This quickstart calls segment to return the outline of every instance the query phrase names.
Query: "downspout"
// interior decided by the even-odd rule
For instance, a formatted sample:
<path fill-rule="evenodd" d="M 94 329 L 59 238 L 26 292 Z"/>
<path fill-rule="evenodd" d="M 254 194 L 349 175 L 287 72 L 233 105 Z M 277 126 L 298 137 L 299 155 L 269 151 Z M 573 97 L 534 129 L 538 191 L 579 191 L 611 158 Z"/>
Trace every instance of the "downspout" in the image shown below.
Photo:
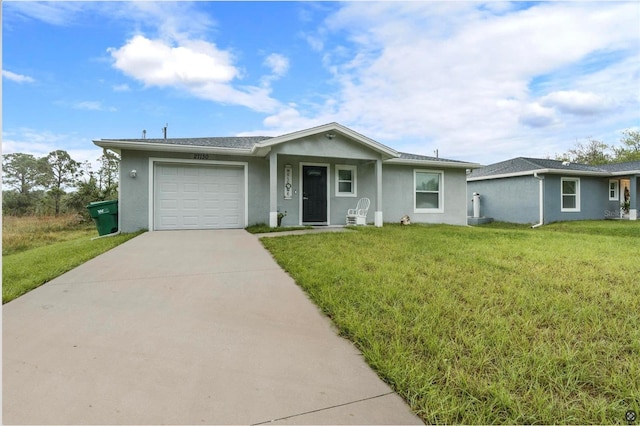
<path fill-rule="evenodd" d="M 539 223 L 531 226 L 532 229 L 544 225 L 544 177 L 539 177 L 537 172 L 534 172 L 534 178 L 539 180 Z"/>

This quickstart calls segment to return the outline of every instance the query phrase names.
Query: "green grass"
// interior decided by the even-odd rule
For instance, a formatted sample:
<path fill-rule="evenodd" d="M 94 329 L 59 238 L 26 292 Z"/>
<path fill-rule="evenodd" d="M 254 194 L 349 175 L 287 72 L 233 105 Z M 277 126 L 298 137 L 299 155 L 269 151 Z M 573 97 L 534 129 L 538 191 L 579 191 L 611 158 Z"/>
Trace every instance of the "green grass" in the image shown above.
<path fill-rule="evenodd" d="M 2 260 L 2 284 L 3 304 L 8 302 L 51 280 L 75 267 L 139 234 L 122 234 L 117 236 L 97 239 L 92 241 L 91 238 L 97 237 L 98 233 L 93 223 L 83 223 L 78 221 L 75 215 L 53 217 L 3 217 L 2 230 L 3 255 Z"/>
<path fill-rule="evenodd" d="M 246 231 L 253 234 L 265 233 L 280 232 L 299 230 L 312 229 L 312 226 L 284 227 L 270 227 L 265 224 L 257 224 L 245 228 Z"/>
<path fill-rule="evenodd" d="M 92 240 L 88 235 L 44 246 L 39 247 L 3 257 L 2 262 L 2 286 L 3 304 L 8 302 L 32 290 L 66 272 L 128 240 L 142 232 L 132 234 L 121 234 L 116 236 Z"/>
<path fill-rule="evenodd" d="M 21 217 L 3 216 L 2 221 L 2 256 L 16 253 L 34 248 L 48 245 L 54 243 L 87 236 L 98 236 L 94 222 L 85 222 L 79 221 L 78 215 L 63 215 L 59 216 L 27 216 Z"/>
<path fill-rule="evenodd" d="M 534 229 L 495 225 L 490 227 L 416 226 L 387 225 L 383 228 L 357 228 L 358 232 L 305 235 L 260 240 L 335 324 L 343 335 L 357 344 L 369 364 L 402 396 L 426 423 L 471 424 L 621 424 L 628 408 L 640 413 L 640 298 L 637 254 L 640 248 L 640 222 L 603 221 L 556 224 Z"/>

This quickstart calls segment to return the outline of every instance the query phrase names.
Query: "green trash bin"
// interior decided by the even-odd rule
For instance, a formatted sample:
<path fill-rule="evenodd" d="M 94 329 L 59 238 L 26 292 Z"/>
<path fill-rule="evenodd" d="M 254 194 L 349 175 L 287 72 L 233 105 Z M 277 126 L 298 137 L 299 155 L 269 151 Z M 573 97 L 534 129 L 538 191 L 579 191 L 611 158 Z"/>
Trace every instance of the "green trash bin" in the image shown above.
<path fill-rule="evenodd" d="M 86 206 L 90 215 L 96 224 L 97 229 L 100 236 L 107 235 L 118 231 L 118 200 L 109 200 L 105 201 L 93 202 Z"/>

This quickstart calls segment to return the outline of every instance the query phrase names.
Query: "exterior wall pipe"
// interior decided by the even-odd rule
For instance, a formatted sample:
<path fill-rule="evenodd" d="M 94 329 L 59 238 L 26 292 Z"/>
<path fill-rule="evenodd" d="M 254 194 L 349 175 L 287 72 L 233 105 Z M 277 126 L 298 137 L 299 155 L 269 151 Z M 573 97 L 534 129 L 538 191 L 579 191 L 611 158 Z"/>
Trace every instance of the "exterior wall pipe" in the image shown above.
<path fill-rule="evenodd" d="M 536 224 L 530 227 L 532 228 L 536 228 L 544 224 L 544 177 L 539 177 L 537 172 L 534 172 L 534 178 L 539 180 L 539 223 Z"/>

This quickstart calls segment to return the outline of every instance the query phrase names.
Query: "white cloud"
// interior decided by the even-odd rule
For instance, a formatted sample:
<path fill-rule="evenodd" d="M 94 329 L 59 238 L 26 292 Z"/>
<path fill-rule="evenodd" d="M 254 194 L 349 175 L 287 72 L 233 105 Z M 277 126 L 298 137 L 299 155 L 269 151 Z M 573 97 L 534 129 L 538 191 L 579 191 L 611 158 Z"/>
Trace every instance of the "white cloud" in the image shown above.
<path fill-rule="evenodd" d="M 2 146 L 3 154 L 16 153 L 20 153 L 31 154 L 38 158 L 47 156 L 51 152 L 59 149 L 63 149 L 68 152 L 73 159 L 79 162 L 89 161 L 93 167 L 97 166 L 97 160 L 102 154 L 102 150 L 98 148 L 89 149 L 83 148 L 92 146 L 87 138 L 84 138 L 76 134 L 62 133 L 58 133 L 47 130 L 43 130 L 27 128 L 20 128 L 2 132 Z"/>
<path fill-rule="evenodd" d="M 313 35 L 305 34 L 301 36 L 305 40 L 306 40 L 310 47 L 315 51 L 322 51 L 324 48 L 324 41 L 319 37 Z"/>
<path fill-rule="evenodd" d="M 273 76 L 277 78 L 283 77 L 287 72 L 289 68 L 289 62 L 288 58 L 283 55 L 276 53 L 272 53 L 265 58 L 264 65 L 271 69 Z"/>
<path fill-rule="evenodd" d="M 215 44 L 201 40 L 182 40 L 178 43 L 171 43 L 160 39 L 152 40 L 140 34 L 132 38 L 121 48 L 109 48 L 108 51 L 114 60 L 113 66 L 128 75 L 148 86 L 171 87 L 185 90 L 193 95 L 201 98 L 218 102 L 245 106 L 257 111 L 268 112 L 273 111 L 278 102 L 270 97 L 268 88 L 249 86 L 232 87 L 233 81 L 241 76 L 238 68 L 234 65 L 232 56 L 229 52 L 217 48 Z"/>
<path fill-rule="evenodd" d="M 36 80 L 31 77 L 24 75 L 19 74 L 6 70 L 2 69 L 2 76 L 7 79 L 13 81 L 17 83 L 31 83 L 36 82 L 34 81 Z"/>
<path fill-rule="evenodd" d="M 50 1 L 46 2 L 36 1 L 10 1 L 8 2 L 3 2 L 3 10 L 5 17 L 5 25 L 7 20 L 11 22 L 14 18 L 25 19 L 35 19 L 52 25 L 63 26 L 74 22 L 78 15 L 86 11 L 86 7 L 85 2 L 72 2 Z"/>
<path fill-rule="evenodd" d="M 105 111 L 114 112 L 117 110 L 112 107 L 107 107 L 103 105 L 101 101 L 80 101 L 73 104 L 72 107 L 75 109 L 93 111 Z"/>
<path fill-rule="evenodd" d="M 267 118 L 263 124 L 288 131 L 297 122 L 301 126 L 318 117 L 323 122 L 335 120 L 359 129 L 364 133 L 399 148 L 394 140 L 430 154 L 436 145 L 442 154 L 474 160 L 474 156 L 504 160 L 505 152 L 488 153 L 487 146 L 506 146 L 517 155 L 535 146 L 553 148 L 553 140 L 569 143 L 595 132 L 588 131 L 600 125 L 612 125 L 616 118 L 607 108 L 624 104 L 637 115 L 640 76 L 629 57 L 638 58 L 637 23 L 640 7 L 633 3 L 606 3 L 544 2 L 530 5 L 516 4 L 504 8 L 486 7 L 474 2 L 350 2 L 325 20 L 327 30 L 333 34 L 346 34 L 347 42 L 323 37 L 325 66 L 334 76 L 338 91 L 331 102 L 309 109 L 283 110 Z M 583 115 L 597 112 L 599 122 L 578 120 Z M 534 87 L 532 83 L 542 75 L 549 84 Z M 603 52 L 616 52 L 620 57 L 613 55 L 598 59 Z M 595 57 L 587 67 L 584 62 Z"/>
<path fill-rule="evenodd" d="M 120 85 L 115 85 L 112 87 L 114 91 L 119 92 L 127 92 L 131 90 L 128 84 L 118 84 Z"/>
<path fill-rule="evenodd" d="M 554 110 L 536 103 L 534 103 L 524 106 L 523 110 L 518 120 L 523 124 L 530 127 L 547 127 L 557 123 L 558 121 Z"/>
<path fill-rule="evenodd" d="M 560 112 L 577 115 L 593 115 L 610 109 L 612 105 L 611 101 L 597 94 L 589 92 L 584 92 L 572 90 L 562 91 L 553 92 L 541 98 L 541 103 L 544 105 L 557 108 Z"/>
<path fill-rule="evenodd" d="M 128 41 L 125 45 L 118 49 L 112 48 L 107 49 L 114 59 L 114 67 L 143 82 L 147 85 L 163 86 L 178 85 L 193 86 L 205 83 L 225 83 L 237 76 L 238 72 L 232 64 L 232 60 L 229 53 L 218 49 L 214 44 L 201 41 L 190 42 L 181 46 L 172 46 L 160 40 L 151 40 L 138 34 Z"/>

